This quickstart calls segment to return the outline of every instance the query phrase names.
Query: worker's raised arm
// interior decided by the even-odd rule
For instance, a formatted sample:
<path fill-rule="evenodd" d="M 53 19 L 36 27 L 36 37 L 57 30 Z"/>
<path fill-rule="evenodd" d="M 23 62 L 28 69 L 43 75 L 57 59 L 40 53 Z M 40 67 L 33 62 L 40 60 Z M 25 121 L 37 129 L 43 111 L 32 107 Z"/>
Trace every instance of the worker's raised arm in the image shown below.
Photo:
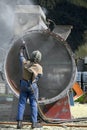
<path fill-rule="evenodd" d="M 20 49 L 20 56 L 19 56 L 21 64 L 22 63 L 26 63 L 26 57 L 25 59 L 24 54 L 25 46 L 23 44 Z"/>

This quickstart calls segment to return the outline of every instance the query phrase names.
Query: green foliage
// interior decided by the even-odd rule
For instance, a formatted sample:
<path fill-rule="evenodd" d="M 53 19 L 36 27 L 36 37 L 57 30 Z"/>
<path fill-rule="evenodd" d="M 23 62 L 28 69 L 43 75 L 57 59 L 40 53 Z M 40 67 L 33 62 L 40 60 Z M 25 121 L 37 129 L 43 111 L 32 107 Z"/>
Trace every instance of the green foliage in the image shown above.
<path fill-rule="evenodd" d="M 78 6 L 86 7 L 87 9 L 87 0 L 66 0 L 69 2 Z"/>
<path fill-rule="evenodd" d="M 51 9 L 53 9 L 53 7 L 54 7 L 56 3 L 55 0 L 47 0 L 47 7 Z"/>
<path fill-rule="evenodd" d="M 78 6 L 86 7 L 87 9 L 87 0 L 37 0 L 41 6 L 45 7 L 49 9 L 53 9 L 56 5 L 56 4 L 61 3 L 70 2 L 68 3 L 74 4 Z"/>
<path fill-rule="evenodd" d="M 76 49 L 75 54 L 77 58 L 80 57 L 85 58 L 83 57 L 87 56 L 87 44 L 79 46 L 77 50 Z"/>
<path fill-rule="evenodd" d="M 83 35 L 84 39 L 84 42 L 82 43 L 85 43 L 78 47 L 78 48 L 75 52 L 77 58 L 80 57 L 85 58 L 83 57 L 87 56 L 87 31 L 85 31 Z"/>
<path fill-rule="evenodd" d="M 76 102 L 83 103 L 87 103 L 87 93 L 84 93 L 83 95 L 76 100 L 74 101 Z"/>
<path fill-rule="evenodd" d="M 48 18 L 52 19 L 57 25 L 72 25 L 73 27 L 73 28 L 70 35 L 67 40 L 73 51 L 74 53 L 76 50 L 76 54 L 82 57 L 86 55 L 87 55 L 87 50 L 86 52 L 87 46 L 87 33 L 85 33 L 87 29 L 87 0 L 34 0 L 37 1 L 37 5 L 38 4 L 42 7 L 46 8 L 47 12 L 47 14 L 46 14 Z"/>
<path fill-rule="evenodd" d="M 55 6 L 60 0 L 39 0 L 39 4 L 44 7 L 49 9 L 53 9 Z"/>

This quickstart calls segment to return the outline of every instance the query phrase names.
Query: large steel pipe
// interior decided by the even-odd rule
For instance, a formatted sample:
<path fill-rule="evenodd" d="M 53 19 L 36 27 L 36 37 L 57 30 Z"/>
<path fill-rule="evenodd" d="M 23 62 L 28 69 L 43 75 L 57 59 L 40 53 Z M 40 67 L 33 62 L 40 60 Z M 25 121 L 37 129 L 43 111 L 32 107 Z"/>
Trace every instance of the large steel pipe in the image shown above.
<path fill-rule="evenodd" d="M 22 37 L 18 37 L 20 38 L 14 40 L 13 43 L 12 47 L 10 49 L 6 58 L 5 67 L 5 71 L 6 79 L 11 89 L 18 98 L 20 91 L 21 68 L 19 61 L 19 51 L 20 47 L 22 44 L 22 39 L 24 39 L 26 43 L 29 53 L 31 54 L 32 51 L 36 50 L 40 50 L 42 54 L 42 59 L 41 64 L 43 67 L 43 77 L 40 79 L 39 84 L 40 98 L 39 102 L 47 104 L 54 102 L 63 97 L 72 86 L 75 79 L 76 69 L 75 63 L 73 58 L 72 53 L 66 42 L 62 41 L 57 37 L 56 36 L 46 32 L 40 31 L 32 31 L 25 33 Z M 43 98 L 43 100 L 40 99 Z"/>

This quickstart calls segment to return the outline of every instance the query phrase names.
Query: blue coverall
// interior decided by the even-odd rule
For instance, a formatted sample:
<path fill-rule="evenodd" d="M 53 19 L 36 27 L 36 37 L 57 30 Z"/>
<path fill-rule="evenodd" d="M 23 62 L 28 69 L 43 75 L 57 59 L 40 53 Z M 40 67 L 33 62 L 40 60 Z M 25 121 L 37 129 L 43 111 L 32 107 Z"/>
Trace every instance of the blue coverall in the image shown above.
<path fill-rule="evenodd" d="M 30 104 L 31 113 L 31 117 L 32 123 L 36 123 L 37 121 L 38 112 L 37 103 L 35 98 L 37 98 L 38 101 L 38 89 L 37 82 L 40 77 L 40 75 L 38 75 L 35 79 L 35 81 L 31 84 L 31 81 L 28 82 L 22 79 L 20 83 L 20 94 L 18 106 L 17 121 L 22 121 L 23 119 L 24 112 L 26 103 L 28 98 L 29 98 Z M 20 61 L 23 62 L 24 56 L 22 55 L 24 54 L 20 55 Z M 30 83 L 32 87 L 34 91 L 34 94 L 32 91 L 30 87 Z"/>

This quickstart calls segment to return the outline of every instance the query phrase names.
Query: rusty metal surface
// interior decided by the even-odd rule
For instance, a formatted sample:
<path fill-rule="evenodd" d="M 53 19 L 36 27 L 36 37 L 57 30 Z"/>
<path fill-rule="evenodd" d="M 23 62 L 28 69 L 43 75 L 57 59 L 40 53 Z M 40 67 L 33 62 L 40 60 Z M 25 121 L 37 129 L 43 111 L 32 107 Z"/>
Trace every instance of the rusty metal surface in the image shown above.
<path fill-rule="evenodd" d="M 21 71 L 19 61 L 19 49 L 22 44 L 22 39 L 24 38 L 30 54 L 31 54 L 32 51 L 36 50 L 40 50 L 42 54 L 42 60 L 41 64 L 43 67 L 43 76 L 40 80 L 39 84 L 40 94 L 40 98 L 44 98 L 46 99 L 40 102 L 48 103 L 56 101 L 58 99 L 62 98 L 67 92 L 69 88 L 71 88 L 74 81 L 75 75 L 76 70 L 74 61 L 71 50 L 67 47 L 66 42 L 62 41 L 58 38 L 53 35 L 46 32 L 38 31 L 32 31 L 30 32 L 29 32 L 22 37 L 17 39 L 14 42 L 13 40 L 13 45 L 10 49 L 6 59 L 5 69 L 6 69 L 5 75 L 6 73 L 7 80 L 11 88 L 18 97 L 19 93 L 19 84 L 21 77 Z"/>
<path fill-rule="evenodd" d="M 66 96 L 55 102 L 51 104 L 45 105 L 44 104 L 43 111 L 44 113 L 47 118 L 58 119 L 71 119 L 72 117 L 71 118 L 70 106 L 69 102 L 69 98 L 66 94 Z"/>

